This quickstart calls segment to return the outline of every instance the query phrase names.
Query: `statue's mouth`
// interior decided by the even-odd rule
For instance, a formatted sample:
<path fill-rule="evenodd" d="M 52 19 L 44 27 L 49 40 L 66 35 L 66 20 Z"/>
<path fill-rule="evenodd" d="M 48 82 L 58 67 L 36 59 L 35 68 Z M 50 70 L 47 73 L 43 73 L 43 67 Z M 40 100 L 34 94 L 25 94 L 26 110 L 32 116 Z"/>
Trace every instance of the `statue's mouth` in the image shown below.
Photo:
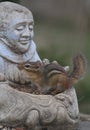
<path fill-rule="evenodd" d="M 24 45 L 25 44 L 27 44 L 30 40 L 30 38 L 20 38 L 20 41 L 19 42 Z"/>
<path fill-rule="evenodd" d="M 30 41 L 28 40 L 24 40 L 20 41 L 21 44 L 25 45 Z"/>

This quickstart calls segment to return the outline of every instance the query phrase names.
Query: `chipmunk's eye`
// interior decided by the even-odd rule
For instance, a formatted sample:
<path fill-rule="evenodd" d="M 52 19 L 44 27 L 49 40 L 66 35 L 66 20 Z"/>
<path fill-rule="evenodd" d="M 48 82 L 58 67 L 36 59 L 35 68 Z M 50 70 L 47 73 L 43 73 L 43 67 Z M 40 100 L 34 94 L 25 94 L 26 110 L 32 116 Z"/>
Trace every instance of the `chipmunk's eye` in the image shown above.
<path fill-rule="evenodd" d="M 23 66 L 27 69 L 30 68 L 30 64 L 26 64 Z"/>

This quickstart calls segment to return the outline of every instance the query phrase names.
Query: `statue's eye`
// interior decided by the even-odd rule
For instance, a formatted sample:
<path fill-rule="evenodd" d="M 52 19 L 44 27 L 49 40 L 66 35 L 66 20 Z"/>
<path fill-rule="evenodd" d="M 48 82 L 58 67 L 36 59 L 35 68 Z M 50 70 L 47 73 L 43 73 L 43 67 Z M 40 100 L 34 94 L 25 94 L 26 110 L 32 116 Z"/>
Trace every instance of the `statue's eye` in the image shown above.
<path fill-rule="evenodd" d="M 33 30 L 33 25 L 29 25 L 29 30 L 33 31 L 31 30 Z"/>
<path fill-rule="evenodd" d="M 19 26 L 15 29 L 18 31 L 22 31 L 24 28 L 24 26 Z"/>
<path fill-rule="evenodd" d="M 27 69 L 30 68 L 30 64 L 26 64 L 23 66 Z"/>

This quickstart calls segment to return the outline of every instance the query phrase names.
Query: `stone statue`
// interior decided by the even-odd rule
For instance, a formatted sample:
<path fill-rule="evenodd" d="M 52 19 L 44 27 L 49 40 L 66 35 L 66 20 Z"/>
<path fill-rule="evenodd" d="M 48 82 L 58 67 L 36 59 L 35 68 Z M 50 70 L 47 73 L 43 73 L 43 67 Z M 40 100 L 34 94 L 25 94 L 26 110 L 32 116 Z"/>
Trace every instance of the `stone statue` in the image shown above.
<path fill-rule="evenodd" d="M 1 72 L 0 78 L 1 82 L 0 83 L 0 128 L 3 129 L 14 129 L 18 130 L 18 128 L 23 128 L 31 130 L 45 130 L 71 130 L 75 129 L 79 120 L 79 112 L 76 93 L 74 88 L 73 87 L 65 91 L 54 96 L 50 95 L 38 95 L 21 92 L 12 88 L 11 86 L 14 85 L 21 87 L 24 85 L 28 86 L 30 83 L 30 81 L 26 79 L 23 73 L 18 69 L 17 65 L 24 63 L 33 61 L 33 62 L 38 60 L 41 61 L 36 50 L 36 46 L 33 40 L 34 33 L 33 30 L 34 22 L 32 14 L 28 9 L 20 5 L 10 2 L 1 2 L 0 5 L 0 74 Z M 4 79 L 2 77 L 3 75 Z"/>

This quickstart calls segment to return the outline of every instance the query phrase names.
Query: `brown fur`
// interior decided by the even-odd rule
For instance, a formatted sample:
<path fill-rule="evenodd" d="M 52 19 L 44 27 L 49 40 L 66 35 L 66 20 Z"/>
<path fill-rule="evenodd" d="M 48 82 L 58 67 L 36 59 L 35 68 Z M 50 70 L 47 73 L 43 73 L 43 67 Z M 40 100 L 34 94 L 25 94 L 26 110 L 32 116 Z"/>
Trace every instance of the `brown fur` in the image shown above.
<path fill-rule="evenodd" d="M 23 70 L 23 73 L 29 77 L 33 84 L 33 85 L 37 86 L 36 88 L 36 92 L 34 93 L 43 94 L 49 94 L 54 95 L 58 93 L 62 92 L 71 87 L 76 83 L 77 83 L 80 78 L 81 78 L 85 71 L 86 67 L 85 59 L 82 55 L 78 54 L 80 55 L 75 56 L 73 60 L 73 70 L 70 74 L 64 70 L 64 69 L 61 65 L 57 63 L 58 64 L 54 63 L 50 63 L 46 65 L 45 65 L 42 63 L 38 61 L 36 62 L 32 62 L 24 64 L 22 64 L 18 65 L 18 67 L 22 72 Z M 27 93 L 28 91 L 26 87 Z"/>

